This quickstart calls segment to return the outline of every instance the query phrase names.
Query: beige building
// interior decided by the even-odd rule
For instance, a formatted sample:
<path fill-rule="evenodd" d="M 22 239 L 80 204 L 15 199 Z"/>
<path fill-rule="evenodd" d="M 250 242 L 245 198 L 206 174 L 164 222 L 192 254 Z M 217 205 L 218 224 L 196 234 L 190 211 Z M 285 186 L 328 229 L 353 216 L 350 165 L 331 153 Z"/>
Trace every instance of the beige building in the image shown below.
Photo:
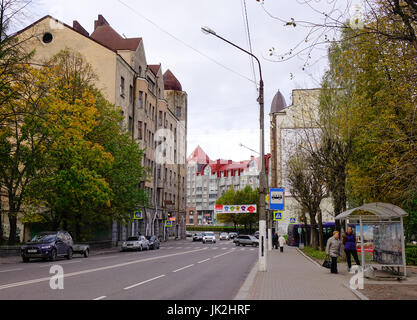
<path fill-rule="evenodd" d="M 115 31 L 103 16 L 99 15 L 94 24 L 94 29 L 91 34 L 76 21 L 70 26 L 57 20 L 50 16 L 46 16 L 19 32 L 17 36 L 28 40 L 26 44 L 28 50 L 35 49 L 34 62 L 41 64 L 62 50 L 67 48 L 81 53 L 97 75 L 96 85 L 101 91 L 107 100 L 119 107 L 124 117 L 124 127 L 145 150 L 143 165 L 149 168 L 150 172 L 147 181 L 137 182 L 148 191 L 151 206 L 144 208 L 144 219 L 125 225 L 114 222 L 109 235 L 114 242 L 123 240 L 130 235 L 140 233 L 149 235 L 153 233 L 163 238 L 169 235 L 184 236 L 185 198 L 185 158 L 187 119 L 187 93 L 183 91 L 180 83 L 170 70 L 163 73 L 161 65 L 148 65 L 142 38 L 124 38 Z M 177 218 L 174 224 L 183 224 L 165 230 L 164 222 L 170 216 Z M 158 158 L 158 154 L 172 152 L 172 159 Z"/>
<path fill-rule="evenodd" d="M 285 209 L 283 213 L 283 220 L 279 222 L 278 229 L 280 234 L 286 234 L 289 223 L 289 217 L 297 217 L 297 223 L 299 223 L 302 211 L 300 206 L 290 192 L 287 177 L 287 162 L 300 146 L 307 143 L 314 144 L 320 138 L 320 130 L 317 124 L 318 118 L 318 100 L 321 89 L 295 89 L 292 93 L 292 104 L 287 106 L 284 98 L 279 90 L 275 96 L 271 105 L 270 117 L 271 169 L 271 174 L 270 187 L 285 187 Z M 327 222 L 334 221 L 332 204 L 330 197 L 322 200 L 321 206 L 323 217 L 323 222 Z"/>

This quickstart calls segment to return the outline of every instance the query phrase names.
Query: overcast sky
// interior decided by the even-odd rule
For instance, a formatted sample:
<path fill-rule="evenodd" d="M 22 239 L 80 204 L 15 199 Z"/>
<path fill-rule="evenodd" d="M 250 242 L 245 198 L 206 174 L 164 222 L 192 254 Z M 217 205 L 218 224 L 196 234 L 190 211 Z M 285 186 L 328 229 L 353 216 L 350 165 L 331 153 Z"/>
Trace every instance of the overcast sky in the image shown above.
<path fill-rule="evenodd" d="M 247 79 L 217 64 L 197 52 L 201 52 L 213 59 L 248 78 L 253 79 L 252 69 L 249 57 L 226 43 L 212 36 L 204 35 L 200 30 L 200 26 L 208 26 L 227 39 L 243 47 L 248 49 L 246 33 L 242 12 L 242 0 L 121 0 L 137 12 L 132 11 L 117 0 L 37 0 L 38 4 L 31 9 L 33 13 L 26 19 L 28 24 L 48 14 L 70 25 L 77 19 L 91 34 L 97 14 L 102 14 L 115 30 L 127 37 L 143 37 L 148 65 L 161 63 L 164 71 L 169 68 L 177 77 L 188 94 L 188 144 L 187 155 L 191 153 L 197 145 L 201 146 L 212 160 L 218 158 L 238 160 L 248 159 L 254 153 L 239 146 L 240 143 L 259 151 L 259 109 L 255 85 Z M 283 93 L 288 105 L 291 103 L 291 91 L 296 88 L 318 88 L 320 79 L 327 66 L 326 51 L 318 49 L 313 52 L 312 61 L 319 61 L 303 71 L 303 59 L 297 58 L 281 63 L 267 61 L 269 49 L 273 47 L 279 52 L 288 50 L 305 37 L 307 30 L 300 27 L 284 26 L 283 23 L 268 16 L 256 0 L 246 0 L 253 53 L 261 59 L 265 86 L 265 150 L 269 153 L 269 114 L 271 102 L 278 89 Z M 297 0 L 265 0 L 265 7 L 273 14 L 289 20 L 291 18 L 319 21 L 320 17 L 307 6 L 299 4 Z M 144 17 L 154 22 L 157 26 L 147 21 Z M 174 37 L 160 30 L 169 31 Z M 323 8 L 328 1 L 323 1 Z"/>

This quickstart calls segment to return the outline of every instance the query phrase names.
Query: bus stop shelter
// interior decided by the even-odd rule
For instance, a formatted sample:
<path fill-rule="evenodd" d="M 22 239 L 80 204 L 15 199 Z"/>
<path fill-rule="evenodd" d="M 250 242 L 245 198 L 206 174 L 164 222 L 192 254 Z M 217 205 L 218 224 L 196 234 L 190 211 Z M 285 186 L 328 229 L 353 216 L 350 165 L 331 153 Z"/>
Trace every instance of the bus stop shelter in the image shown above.
<path fill-rule="evenodd" d="M 403 268 L 403 276 L 407 277 L 406 270 L 405 244 L 403 220 L 408 214 L 401 208 L 392 204 L 377 202 L 364 205 L 345 211 L 334 218 L 338 220 L 344 221 L 346 226 L 350 224 L 356 225 L 356 235 L 358 238 L 357 228 L 359 228 L 360 241 L 361 263 L 364 271 L 368 266 L 385 268 L 394 271 L 396 267 L 399 275 L 400 268 Z"/>

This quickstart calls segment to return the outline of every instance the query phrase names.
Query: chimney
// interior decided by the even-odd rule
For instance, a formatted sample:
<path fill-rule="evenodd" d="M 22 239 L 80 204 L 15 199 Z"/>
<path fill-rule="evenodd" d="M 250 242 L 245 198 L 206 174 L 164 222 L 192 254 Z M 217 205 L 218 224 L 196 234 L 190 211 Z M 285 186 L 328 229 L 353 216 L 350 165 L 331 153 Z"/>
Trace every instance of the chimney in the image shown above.
<path fill-rule="evenodd" d="M 95 20 L 94 25 L 94 30 L 98 29 L 97 28 L 97 27 L 105 25 L 109 25 L 109 24 L 104 17 L 100 14 L 98 16 L 98 20 Z"/>
<path fill-rule="evenodd" d="M 89 37 L 89 33 L 84 29 L 78 21 L 74 20 L 73 23 L 73 29 L 78 32 L 88 37 Z"/>

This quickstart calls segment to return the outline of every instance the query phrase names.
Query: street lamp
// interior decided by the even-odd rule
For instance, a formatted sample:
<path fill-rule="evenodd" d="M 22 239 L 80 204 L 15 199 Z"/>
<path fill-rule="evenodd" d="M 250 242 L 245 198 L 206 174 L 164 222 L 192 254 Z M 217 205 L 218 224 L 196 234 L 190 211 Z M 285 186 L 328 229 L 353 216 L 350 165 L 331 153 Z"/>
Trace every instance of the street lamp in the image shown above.
<path fill-rule="evenodd" d="M 260 107 L 260 146 L 261 168 L 259 175 L 259 238 L 260 242 L 259 247 L 259 258 L 258 263 L 259 271 L 266 271 L 266 222 L 265 205 L 266 183 L 265 166 L 264 143 L 264 86 L 260 61 L 256 56 L 233 43 L 218 35 L 210 28 L 205 26 L 200 29 L 206 35 L 210 34 L 228 43 L 238 49 L 253 57 L 258 62 L 260 78 L 259 89 L 259 95 L 258 100 Z"/>

